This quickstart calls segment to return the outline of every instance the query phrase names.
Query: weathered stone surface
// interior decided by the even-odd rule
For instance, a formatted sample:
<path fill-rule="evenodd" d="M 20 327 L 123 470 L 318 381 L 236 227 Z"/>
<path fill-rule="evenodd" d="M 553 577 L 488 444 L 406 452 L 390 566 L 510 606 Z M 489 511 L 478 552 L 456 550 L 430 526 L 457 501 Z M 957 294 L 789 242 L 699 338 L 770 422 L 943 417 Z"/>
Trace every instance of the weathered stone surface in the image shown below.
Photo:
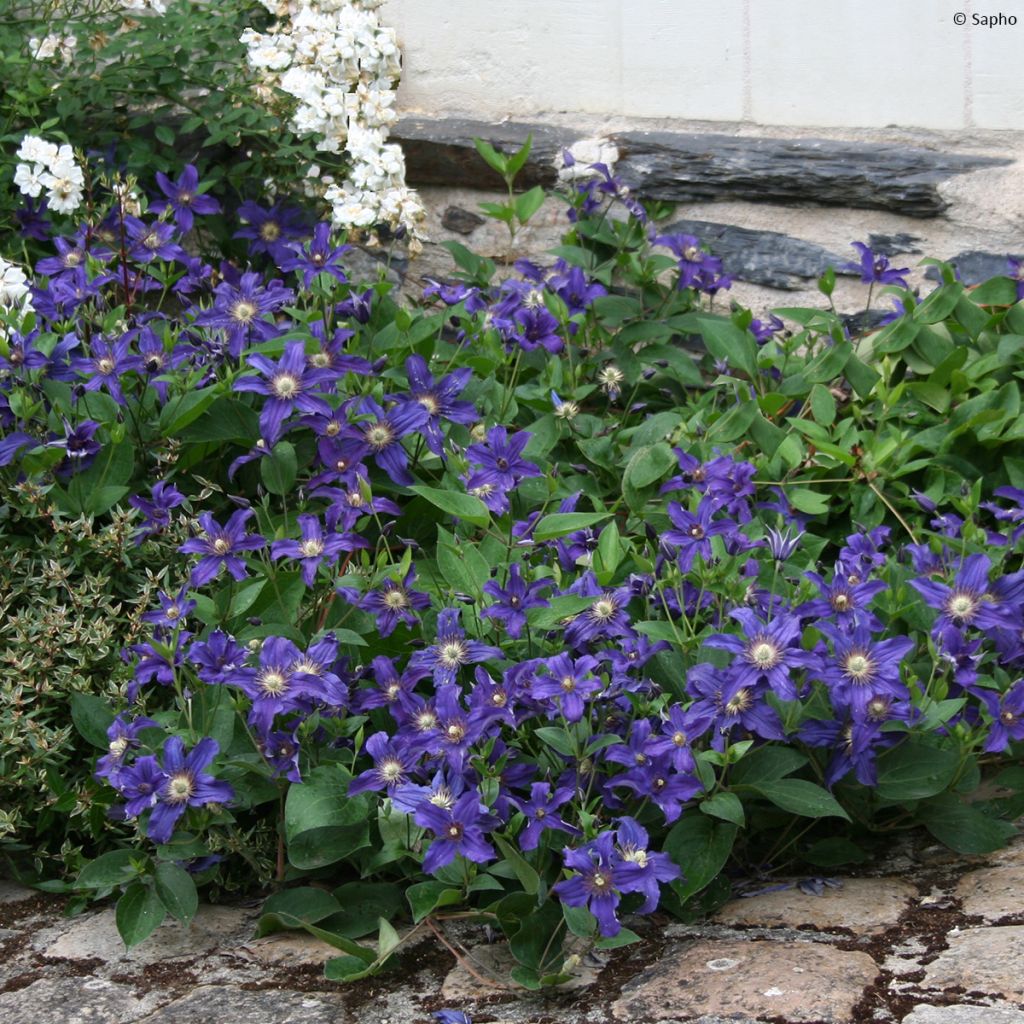
<path fill-rule="evenodd" d="M 805 138 L 781 139 L 697 133 L 625 132 L 609 136 L 621 154 L 615 173 L 641 197 L 674 202 L 743 199 L 757 202 L 810 203 L 892 211 L 915 217 L 935 217 L 948 206 L 937 187 L 947 178 L 979 168 L 1005 165 L 1013 161 L 997 157 L 946 153 L 905 145 Z M 554 155 L 586 133 L 544 125 L 507 122 L 498 124 L 455 118 L 431 119 L 411 116 L 401 119 L 391 133 L 404 149 L 408 179 L 412 185 L 469 185 L 492 189 L 500 185 L 500 178 L 476 153 L 472 138 L 481 137 L 507 152 L 519 147 L 532 133 L 533 150 L 517 181 L 525 187 L 554 182 Z"/>
<path fill-rule="evenodd" d="M 755 230 L 726 224 L 697 220 L 682 220 L 660 229 L 663 234 L 683 233 L 697 236 L 714 255 L 722 259 L 724 272 L 735 279 L 785 290 L 794 290 L 805 286 L 807 280 L 818 277 L 831 265 L 838 270 L 846 260 L 821 246 L 774 231 Z"/>
<path fill-rule="evenodd" d="M 441 218 L 441 223 L 443 227 L 458 234 L 469 235 L 477 228 L 485 223 L 485 218 L 474 213 L 457 206 L 448 206 L 444 211 Z"/>
<path fill-rule="evenodd" d="M 235 951 L 237 955 L 265 964 L 286 966 L 307 965 L 320 965 L 333 957 L 342 955 L 340 950 L 315 937 L 298 932 L 281 932 L 254 939 L 245 943 Z"/>
<path fill-rule="evenodd" d="M 963 283 L 967 285 L 976 285 L 997 276 L 1007 276 L 1009 272 L 1007 257 L 1011 256 L 1018 260 L 1024 258 L 1018 253 L 995 253 L 976 250 L 968 250 L 951 257 L 947 261 L 956 268 Z M 924 274 L 930 280 L 941 280 L 940 270 L 931 265 Z"/>
<path fill-rule="evenodd" d="M 76 960 L 98 960 L 143 965 L 169 960 L 191 958 L 216 949 L 239 945 L 249 937 L 254 913 L 243 909 L 218 906 L 202 906 L 191 925 L 186 927 L 169 918 L 144 942 L 128 951 L 118 933 L 113 909 L 83 915 L 73 920 L 65 932 L 40 951 L 45 958 Z"/>
<path fill-rule="evenodd" d="M 963 876 L 957 886 L 954 894 L 962 900 L 962 910 L 969 915 L 980 915 L 990 922 L 997 921 L 1010 915 L 1018 915 L 1024 912 L 1019 899 L 1024 888 L 1024 862 L 979 869 Z"/>
<path fill-rule="evenodd" d="M 898 232 L 893 234 L 875 233 L 869 233 L 867 241 L 868 247 L 878 255 L 893 256 L 903 253 L 919 253 L 923 251 L 918 247 L 921 240 L 918 236 L 903 232 Z"/>
<path fill-rule="evenodd" d="M 851 1020 L 853 1008 L 878 974 L 877 964 L 865 953 L 840 951 L 826 944 L 794 942 L 754 941 L 702 941 L 671 951 L 627 987 L 611 1009 L 617 1020 L 653 1022 L 707 1015 L 765 1017 L 797 1022 L 810 1021 L 840 1024 Z"/>
<path fill-rule="evenodd" d="M 5 879 L 0 879 L 0 904 L 7 904 L 21 902 L 29 899 L 38 894 L 35 891 L 18 883 Z"/>
<path fill-rule="evenodd" d="M 168 997 L 153 992 L 138 996 L 131 987 L 99 978 L 42 978 L 25 988 L 0 994 L 0 1020 L 7 1024 L 128 1024 L 149 1017 Z"/>
<path fill-rule="evenodd" d="M 272 1022 L 276 1024 L 336 1024 L 350 1019 L 339 996 L 324 993 L 308 994 L 296 992 L 284 992 L 272 989 L 252 991 L 233 986 L 202 986 L 188 995 L 165 1006 L 146 1020 L 144 1024 L 197 1024 L 201 1022 L 215 1022 L 219 1024 L 255 1024 L 259 1022 Z"/>
<path fill-rule="evenodd" d="M 1005 1004 L 981 1006 L 935 1006 L 923 1004 L 915 1007 L 903 1020 L 902 1024 L 1024 1024 L 1024 1013 L 1014 1007 Z"/>
<path fill-rule="evenodd" d="M 807 895 L 796 886 L 730 902 L 716 914 L 715 921 L 729 925 L 801 927 L 810 926 L 821 929 L 846 928 L 861 933 L 877 933 L 894 924 L 917 893 L 915 887 L 901 880 L 888 878 L 870 879 L 844 879 L 842 887 L 837 889 L 826 888 L 820 895 Z"/>
<path fill-rule="evenodd" d="M 969 929 L 950 935 L 948 948 L 926 967 L 926 972 L 922 987 L 943 989 L 960 987 L 969 992 L 982 992 L 1019 1002 L 1024 1002 L 1024 975 L 1021 971 L 1021 965 L 1024 961 L 1024 925 Z"/>
<path fill-rule="evenodd" d="M 442 985 L 441 997 L 454 1003 L 510 991 L 522 994 L 523 990 L 511 977 L 511 971 L 517 964 L 506 942 L 489 944 L 485 943 L 468 948 L 468 965 L 459 962 L 447 975 Z M 562 991 L 584 988 L 592 984 L 598 979 L 599 969 L 583 961 L 575 966 L 570 965 L 573 979 L 561 987 Z M 476 973 L 477 977 L 470 971 L 469 966 Z"/>

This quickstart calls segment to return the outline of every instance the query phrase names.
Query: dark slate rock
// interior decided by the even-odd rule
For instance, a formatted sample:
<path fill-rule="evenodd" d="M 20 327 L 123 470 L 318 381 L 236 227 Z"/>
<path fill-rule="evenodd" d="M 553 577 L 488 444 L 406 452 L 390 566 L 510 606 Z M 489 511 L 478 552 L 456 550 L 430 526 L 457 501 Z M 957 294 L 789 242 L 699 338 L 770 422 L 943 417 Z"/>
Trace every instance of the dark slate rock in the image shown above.
<path fill-rule="evenodd" d="M 722 259 L 724 272 L 735 279 L 779 289 L 796 290 L 806 287 L 808 280 L 818 278 L 830 265 L 838 269 L 847 261 L 821 246 L 774 231 L 756 230 L 724 224 L 695 220 L 681 220 L 661 230 L 661 234 L 694 234 L 716 256 Z"/>
<path fill-rule="evenodd" d="M 869 248 L 878 255 L 890 257 L 905 253 L 914 254 L 923 252 L 917 245 L 922 240 L 917 236 L 906 233 L 897 233 L 895 234 L 869 234 L 867 242 Z"/>
<path fill-rule="evenodd" d="M 993 253 L 969 249 L 947 260 L 957 269 L 961 281 L 967 285 L 976 285 L 995 277 L 1008 275 L 1009 271 L 1007 259 L 1009 255 L 1018 260 L 1024 259 L 1020 254 Z M 930 265 L 925 272 L 925 277 L 931 280 L 941 280 L 941 274 L 936 267 Z"/>
<path fill-rule="evenodd" d="M 896 144 L 845 142 L 810 138 L 776 139 L 704 133 L 628 132 L 610 135 L 621 153 L 615 173 L 643 198 L 675 202 L 717 199 L 739 199 L 787 204 L 816 204 L 887 210 L 915 217 L 934 217 L 948 207 L 936 187 L 949 177 L 979 168 L 1012 163 L 1010 158 L 944 153 Z M 481 136 L 506 153 L 518 148 L 531 133 L 533 137 L 532 153 L 517 181 L 524 188 L 537 184 L 550 185 L 555 179 L 553 156 L 584 134 L 570 129 L 510 122 L 497 125 L 459 118 L 401 118 L 392 134 L 404 149 L 410 184 L 499 188 L 502 180 L 476 153 L 472 138 Z"/>
<path fill-rule="evenodd" d="M 448 206 L 443 213 L 441 221 L 443 227 L 458 234 L 468 235 L 485 222 L 483 217 L 457 206 Z"/>

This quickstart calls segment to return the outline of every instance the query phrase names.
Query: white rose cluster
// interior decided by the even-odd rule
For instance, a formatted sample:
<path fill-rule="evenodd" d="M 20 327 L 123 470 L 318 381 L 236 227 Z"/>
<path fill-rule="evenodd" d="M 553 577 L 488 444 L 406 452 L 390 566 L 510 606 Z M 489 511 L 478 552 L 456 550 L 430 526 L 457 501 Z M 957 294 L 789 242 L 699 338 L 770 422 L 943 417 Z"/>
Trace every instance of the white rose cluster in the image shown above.
<path fill-rule="evenodd" d="M 70 33 L 62 35 L 58 33 L 50 33 L 41 39 L 37 37 L 31 37 L 28 42 L 29 52 L 32 58 L 40 61 L 56 59 L 65 64 L 70 64 L 77 48 L 77 39 L 75 35 Z"/>
<path fill-rule="evenodd" d="M 400 74 L 400 57 L 393 30 L 381 25 L 375 12 L 380 0 L 260 0 L 279 20 L 266 34 L 247 29 L 241 38 L 248 48 L 248 61 L 268 82 L 298 101 L 291 122 L 297 134 L 316 137 L 318 150 L 333 153 L 347 152 L 351 167 L 348 179 L 343 184 L 327 176 L 317 177 L 321 195 L 331 205 L 333 222 L 344 228 L 364 230 L 379 223 L 406 230 L 414 247 L 424 210 L 415 192 L 405 185 L 405 162 L 400 147 L 387 142 L 389 126 L 396 120 L 395 90 Z"/>
<path fill-rule="evenodd" d="M 29 286 L 25 272 L 19 267 L 0 257 L 0 315 L 14 311 L 23 316 L 33 311 Z M 6 336 L 6 328 L 0 322 L 0 337 Z"/>
<path fill-rule="evenodd" d="M 66 144 L 60 146 L 28 133 L 23 139 L 17 153 L 18 163 L 15 173 L 14 182 L 23 194 L 36 199 L 45 188 L 49 208 L 58 213 L 71 213 L 80 205 L 83 197 L 84 181 L 83 171 L 76 162 L 71 146 Z"/>

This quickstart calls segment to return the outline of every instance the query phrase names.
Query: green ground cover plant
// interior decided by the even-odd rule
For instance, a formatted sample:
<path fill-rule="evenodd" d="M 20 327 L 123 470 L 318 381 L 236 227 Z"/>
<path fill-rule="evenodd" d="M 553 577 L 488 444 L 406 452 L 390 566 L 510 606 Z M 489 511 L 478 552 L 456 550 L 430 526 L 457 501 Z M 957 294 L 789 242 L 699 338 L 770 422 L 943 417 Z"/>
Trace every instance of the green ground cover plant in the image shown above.
<path fill-rule="evenodd" d="M 729 271 L 694 238 L 660 228 L 671 210 L 644 208 L 601 163 L 562 187 L 567 234 L 546 262 L 490 260 L 450 243 L 457 272 L 406 301 L 386 274 L 353 280 L 351 250 L 330 202 L 307 211 L 280 200 L 233 207 L 211 197 L 216 171 L 179 162 L 153 187 L 42 135 L 18 138 L 22 179 L 46 164 L 56 202 L 18 208 L 20 263 L 0 262 L 0 538 L 10 555 L 0 567 L 0 737 L 4 737 L 0 851 L 17 875 L 72 896 L 72 909 L 114 895 L 124 941 L 140 943 L 168 916 L 189 922 L 202 891 L 266 891 L 260 932 L 300 927 L 338 948 L 326 975 L 348 981 L 382 969 L 407 935 L 443 914 L 473 914 L 509 938 L 519 984 L 535 989 L 567 980 L 567 940 L 605 949 L 636 940 L 627 915 L 661 910 L 689 919 L 722 904 L 736 875 L 818 874 L 866 859 L 893 832 L 922 828 L 964 854 L 1003 845 L 1023 810 L 1024 470 L 1019 383 L 1024 314 L 1021 266 L 974 289 L 937 261 L 940 283 L 923 298 L 909 289 L 903 271 L 858 243 L 858 260 L 836 270 L 862 276 L 867 301 L 893 305 L 854 326 L 831 306 L 834 272 L 820 280 L 824 309 L 784 308 L 763 319 L 728 301 Z M 515 233 L 541 208 L 544 190 L 515 191 L 528 149 L 505 154 L 480 141 L 479 153 L 508 183 L 508 199 L 484 209 Z"/>

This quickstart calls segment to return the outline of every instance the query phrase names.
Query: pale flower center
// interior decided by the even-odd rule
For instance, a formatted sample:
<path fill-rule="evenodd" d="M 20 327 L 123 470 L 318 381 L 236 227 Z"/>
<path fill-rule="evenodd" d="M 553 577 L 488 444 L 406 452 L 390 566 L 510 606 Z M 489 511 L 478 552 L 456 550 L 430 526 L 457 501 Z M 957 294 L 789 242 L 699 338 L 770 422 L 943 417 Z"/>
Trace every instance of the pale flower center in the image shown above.
<path fill-rule="evenodd" d="M 281 231 L 279 225 L 272 221 L 266 221 L 259 229 L 260 236 L 265 241 L 274 241 L 280 237 Z"/>
<path fill-rule="evenodd" d="M 560 683 L 562 690 L 566 692 L 571 692 L 575 689 L 576 683 L 575 679 L 571 676 L 565 676 Z"/>
<path fill-rule="evenodd" d="M 748 688 L 742 688 L 737 693 L 725 706 L 726 713 L 733 715 L 737 714 L 747 709 L 752 702 Z"/>
<path fill-rule="evenodd" d="M 125 737 L 119 737 L 109 742 L 108 748 L 109 752 L 114 758 L 121 758 L 129 747 L 129 740 Z"/>
<path fill-rule="evenodd" d="M 379 450 L 385 447 L 393 441 L 393 434 L 390 428 L 386 424 L 378 423 L 369 428 L 366 432 L 365 436 L 368 444 L 372 447 Z"/>
<path fill-rule="evenodd" d="M 287 688 L 287 681 L 284 675 L 279 671 L 275 669 L 268 669 L 259 676 L 258 683 L 262 691 L 267 694 L 276 696 L 284 692 Z"/>
<path fill-rule="evenodd" d="M 183 803 L 193 796 L 195 790 L 193 781 L 190 775 L 183 773 L 172 777 L 167 784 L 166 798 L 169 803 Z"/>
<path fill-rule="evenodd" d="M 240 300 L 234 304 L 231 310 L 231 315 L 232 319 L 239 323 L 246 324 L 251 322 L 255 317 L 258 311 L 257 307 L 252 303 L 244 300 Z"/>
<path fill-rule="evenodd" d="M 390 589 L 385 592 L 383 596 L 383 602 L 386 607 L 391 610 L 398 610 L 406 607 L 408 603 L 405 593 L 401 590 L 397 589 Z"/>
<path fill-rule="evenodd" d="M 433 395 L 427 394 L 421 396 L 417 399 L 420 405 L 424 407 L 431 416 L 437 415 L 439 411 L 439 406 L 437 401 Z"/>
<path fill-rule="evenodd" d="M 972 617 L 977 608 L 978 602 L 976 598 L 967 592 L 953 592 L 947 603 L 947 611 L 950 617 L 962 621 L 966 621 Z"/>
<path fill-rule="evenodd" d="M 312 538 L 303 541 L 299 547 L 303 557 L 315 557 L 321 555 L 324 550 L 324 545 L 322 541 L 318 539 Z"/>
<path fill-rule="evenodd" d="M 748 651 L 748 658 L 754 665 L 763 670 L 771 669 L 777 665 L 780 659 L 780 652 L 774 644 L 763 638 L 759 638 L 752 643 Z"/>
<path fill-rule="evenodd" d="M 861 682 L 872 674 L 873 665 L 869 657 L 864 652 L 853 652 L 848 657 L 845 664 L 845 673 L 857 682 Z"/>
<path fill-rule="evenodd" d="M 212 547 L 214 552 L 220 555 L 226 554 L 230 551 L 231 545 L 227 539 L 223 537 L 219 537 L 213 541 Z"/>
<path fill-rule="evenodd" d="M 112 373 L 115 368 L 115 364 L 112 359 L 104 357 L 98 360 L 96 365 L 100 373 L 106 375 Z"/>
<path fill-rule="evenodd" d="M 453 668 L 461 665 L 464 661 L 466 654 L 466 650 L 464 644 L 456 640 L 451 640 L 440 645 L 438 655 L 439 659 L 445 666 Z"/>
<path fill-rule="evenodd" d="M 393 783 L 400 779 L 403 773 L 403 767 L 400 761 L 394 760 L 387 760 L 380 765 L 379 772 L 382 779 L 389 783 Z"/>
<path fill-rule="evenodd" d="M 596 601 L 592 606 L 590 610 L 590 615 L 595 619 L 602 621 L 606 621 L 612 618 L 615 614 L 617 609 L 614 601 L 608 598 L 603 598 Z"/>
<path fill-rule="evenodd" d="M 271 389 L 276 397 L 282 399 L 289 399 L 294 397 L 299 390 L 300 384 L 299 380 L 293 375 L 288 373 L 281 373 L 274 377 L 272 381 Z"/>

